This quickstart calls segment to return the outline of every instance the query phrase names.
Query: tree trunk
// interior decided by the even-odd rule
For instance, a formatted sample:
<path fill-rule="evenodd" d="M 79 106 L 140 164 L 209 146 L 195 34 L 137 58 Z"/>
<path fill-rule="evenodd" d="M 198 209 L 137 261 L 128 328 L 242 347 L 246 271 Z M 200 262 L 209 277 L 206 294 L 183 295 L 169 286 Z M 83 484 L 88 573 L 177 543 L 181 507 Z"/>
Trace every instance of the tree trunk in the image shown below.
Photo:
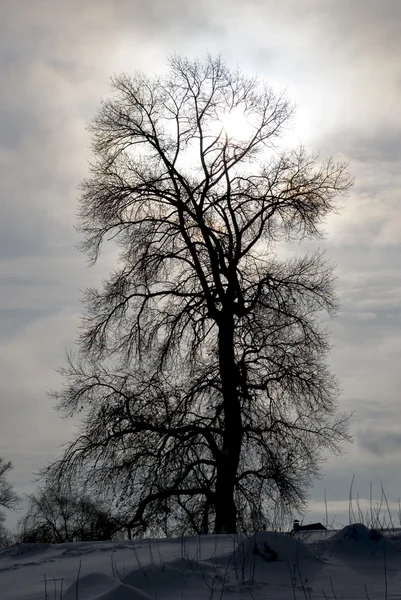
<path fill-rule="evenodd" d="M 209 500 L 206 500 L 206 502 L 203 511 L 203 515 L 201 533 L 204 535 L 208 535 L 209 531 L 209 510 L 210 506 L 209 504 Z"/>
<path fill-rule="evenodd" d="M 223 410 L 225 422 L 222 448 L 220 458 L 217 465 L 217 474 L 215 500 L 216 513 L 215 528 L 215 533 L 236 533 L 236 508 L 234 495 L 235 491 L 235 484 L 241 449 L 242 439 L 242 431 L 241 408 L 238 390 L 238 375 L 234 349 L 234 319 L 233 314 L 223 317 L 219 325 L 219 360 L 223 399 Z"/>

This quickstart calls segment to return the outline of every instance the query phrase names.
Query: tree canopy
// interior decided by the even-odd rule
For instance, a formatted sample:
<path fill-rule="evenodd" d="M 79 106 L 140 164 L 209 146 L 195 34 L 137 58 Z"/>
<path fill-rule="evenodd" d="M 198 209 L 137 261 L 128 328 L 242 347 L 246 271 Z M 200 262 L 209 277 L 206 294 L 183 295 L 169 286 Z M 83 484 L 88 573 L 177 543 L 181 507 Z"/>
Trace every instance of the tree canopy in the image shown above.
<path fill-rule="evenodd" d="M 83 182 L 79 216 L 83 250 L 94 264 L 104 243 L 113 240 L 121 248 L 118 263 L 101 289 L 87 289 L 84 300 L 87 308 L 80 335 L 80 356 L 62 369 L 66 386 L 55 394 L 59 409 L 71 414 L 84 410 L 80 432 L 51 470 L 54 476 L 86 468 L 91 478 L 114 486 L 132 503 L 132 525 L 142 529 L 167 522 L 195 531 L 235 532 L 243 523 L 267 518 L 274 505 L 282 510 L 303 506 L 310 483 L 318 474 L 324 448 L 339 453 L 342 441 L 347 439 L 347 417 L 338 412 L 338 383 L 327 367 L 328 333 L 319 325 L 323 314 L 335 315 L 337 307 L 332 268 L 321 251 L 302 255 L 288 252 L 288 243 L 320 238 L 322 221 L 335 209 L 335 199 L 352 185 L 346 165 L 331 158 L 322 162 L 303 148 L 286 149 L 279 140 L 294 111 L 286 97 L 236 69 L 230 69 L 220 57 L 193 61 L 174 55 L 165 76 L 151 78 L 141 74 L 116 76 L 112 81 L 113 97 L 103 102 L 91 125 L 93 159 L 90 177 Z"/>

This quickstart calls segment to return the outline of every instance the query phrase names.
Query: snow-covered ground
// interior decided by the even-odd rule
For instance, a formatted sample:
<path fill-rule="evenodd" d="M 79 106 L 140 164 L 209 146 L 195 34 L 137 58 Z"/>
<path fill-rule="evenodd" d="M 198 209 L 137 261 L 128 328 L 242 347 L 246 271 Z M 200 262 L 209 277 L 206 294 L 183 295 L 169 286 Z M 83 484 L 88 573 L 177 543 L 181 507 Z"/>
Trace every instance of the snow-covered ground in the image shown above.
<path fill-rule="evenodd" d="M 77 600 L 137 600 L 141 599 L 168 600 L 211 600 L 248 598 L 258 600 L 368 599 L 372 600 L 401 599 L 401 533 L 385 536 L 373 534 L 362 525 L 351 525 L 331 535 L 304 536 L 304 541 L 285 534 L 262 532 L 250 537 L 209 535 L 198 538 L 143 540 L 119 542 L 80 542 L 57 545 L 25 544 L 0 550 L 0 600 Z"/>

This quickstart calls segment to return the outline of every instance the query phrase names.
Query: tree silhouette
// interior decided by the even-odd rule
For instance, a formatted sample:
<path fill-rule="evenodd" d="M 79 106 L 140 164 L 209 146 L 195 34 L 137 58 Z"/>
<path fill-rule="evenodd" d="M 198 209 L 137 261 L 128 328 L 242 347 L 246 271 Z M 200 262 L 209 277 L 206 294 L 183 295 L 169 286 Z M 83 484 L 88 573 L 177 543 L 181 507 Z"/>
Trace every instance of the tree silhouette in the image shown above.
<path fill-rule="evenodd" d="M 83 430 L 53 467 L 53 473 L 90 465 L 89 473 L 105 482 L 120 482 L 121 492 L 136 503 L 131 525 L 159 524 L 171 505 L 174 524 L 183 519 L 192 530 L 206 531 L 213 520 L 215 532 L 236 532 L 243 515 L 263 513 L 275 502 L 284 507 L 302 505 L 309 484 L 317 474 L 324 448 L 337 452 L 346 436 L 346 417 L 337 413 L 338 384 L 325 364 L 329 338 L 320 325 L 321 313 L 334 314 L 337 308 L 332 269 L 320 251 L 302 256 L 288 250 L 290 242 L 319 238 L 322 220 L 335 209 L 335 197 L 347 190 L 351 184 L 346 165 L 330 159 L 322 164 L 302 147 L 292 151 L 280 147 L 279 141 L 293 110 L 287 99 L 237 70 L 229 69 L 219 57 L 194 62 L 174 55 L 165 77 L 119 76 L 112 79 L 113 98 L 103 103 L 91 126 L 94 159 L 90 177 L 83 182 L 80 209 L 80 230 L 84 237 L 82 249 L 95 264 L 103 243 L 113 239 L 121 249 L 118 265 L 100 290 L 90 288 L 85 295 L 87 313 L 82 322 L 80 358 L 63 369 L 67 385 L 55 395 L 60 409 L 73 414 L 84 409 Z"/>
<path fill-rule="evenodd" d="M 19 497 L 14 490 L 12 485 L 7 481 L 7 473 L 14 467 L 10 461 L 6 461 L 0 457 L 0 506 L 9 509 L 15 509 L 18 505 L 20 500 Z"/>
<path fill-rule="evenodd" d="M 26 513 L 19 523 L 21 541 L 28 542 L 51 543 L 60 543 L 76 541 L 110 540 L 119 531 L 123 528 L 116 515 L 111 512 L 109 508 L 97 498 L 90 497 L 84 489 L 71 488 L 66 481 L 62 482 L 58 481 L 56 485 L 49 483 L 27 496 L 28 505 Z"/>

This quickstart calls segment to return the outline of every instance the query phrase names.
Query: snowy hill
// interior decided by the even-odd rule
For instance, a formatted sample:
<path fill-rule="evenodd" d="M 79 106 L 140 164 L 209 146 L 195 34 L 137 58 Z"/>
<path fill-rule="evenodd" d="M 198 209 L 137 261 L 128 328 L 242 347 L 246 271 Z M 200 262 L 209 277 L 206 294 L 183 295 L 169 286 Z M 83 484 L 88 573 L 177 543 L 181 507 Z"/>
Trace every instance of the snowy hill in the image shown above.
<path fill-rule="evenodd" d="M 401 534 L 383 537 L 358 524 L 347 527 L 331 536 L 323 534 L 319 539 L 303 541 L 285 534 L 261 532 L 250 537 L 240 536 L 204 536 L 197 538 L 142 540 L 119 542 L 84 542 L 55 545 L 21 544 L 0 551 L 0 596 L 1 600 L 158 600 L 210 600 L 228 598 L 235 600 L 244 598 L 281 600 L 343 598 L 379 600 L 401 597 Z"/>

